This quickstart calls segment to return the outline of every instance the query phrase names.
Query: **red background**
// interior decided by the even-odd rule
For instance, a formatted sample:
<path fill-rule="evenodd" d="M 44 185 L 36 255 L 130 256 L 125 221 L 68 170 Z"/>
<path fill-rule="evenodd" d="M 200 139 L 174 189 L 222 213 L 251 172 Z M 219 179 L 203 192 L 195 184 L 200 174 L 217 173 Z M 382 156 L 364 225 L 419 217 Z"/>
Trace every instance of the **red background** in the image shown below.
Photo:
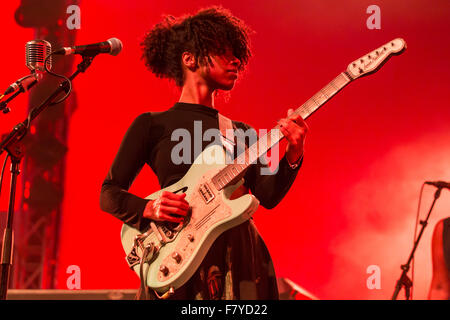
<path fill-rule="evenodd" d="M 217 101 L 217 108 L 228 117 L 246 122 L 257 128 L 269 128 L 293 106 L 299 106 L 346 68 L 349 63 L 390 40 L 401 36 L 409 46 L 405 54 L 393 58 L 377 73 L 352 83 L 310 119 L 304 164 L 295 183 L 282 203 L 271 211 L 260 208 L 255 216 L 255 221 L 271 253 L 278 276 L 289 278 L 322 299 L 389 299 L 412 246 L 416 210 L 421 183 L 426 180 L 450 180 L 450 160 L 449 55 L 450 45 L 448 41 L 450 4 L 448 0 L 420 1 L 374 1 L 357 0 L 335 1 L 241 1 L 232 0 L 220 2 L 257 32 L 252 38 L 254 54 L 247 73 L 240 79 L 227 101 L 223 97 Z M 100 187 L 125 132 L 134 118 L 142 112 L 164 110 L 173 105 L 179 94 L 176 88 L 146 71 L 140 56 L 139 44 L 145 32 L 161 19 L 162 14 L 195 13 L 199 8 L 220 3 L 207 1 L 127 1 L 91 0 L 81 2 L 81 28 L 77 34 L 77 44 L 95 43 L 115 36 L 123 41 L 124 49 L 117 57 L 104 55 L 97 57 L 90 69 L 74 81 L 74 89 L 78 97 L 78 107 L 71 121 L 64 206 L 58 265 L 58 288 L 66 289 L 66 270 L 69 265 L 81 266 L 81 289 L 122 288 L 138 288 L 138 278 L 126 266 L 119 236 L 121 222 L 98 209 Z M 2 39 L 1 61 L 5 61 L 1 73 L 0 84 L 3 89 L 27 72 L 24 63 L 24 44 L 33 38 L 33 30 L 20 28 L 13 19 L 19 0 L 3 2 L 0 15 Z M 431 277 L 431 234 L 436 221 L 450 215 L 450 195 L 445 190 L 435 209 L 416 255 L 415 298 L 426 299 Z M 12 114 L 0 116 L 0 133 L 5 133 L 26 115 L 26 96 L 16 99 Z M 149 168 L 145 168 L 130 191 L 144 197 L 158 189 L 157 181 Z M 373 3 L 381 7 L 381 30 L 368 30 L 366 8 Z M 378 265 L 381 271 L 381 289 L 369 290 L 366 285 L 369 265 Z M 432 201 L 433 188 L 425 187 L 422 218 Z M 6 211 L 7 178 L 0 204 L 0 211 Z"/>

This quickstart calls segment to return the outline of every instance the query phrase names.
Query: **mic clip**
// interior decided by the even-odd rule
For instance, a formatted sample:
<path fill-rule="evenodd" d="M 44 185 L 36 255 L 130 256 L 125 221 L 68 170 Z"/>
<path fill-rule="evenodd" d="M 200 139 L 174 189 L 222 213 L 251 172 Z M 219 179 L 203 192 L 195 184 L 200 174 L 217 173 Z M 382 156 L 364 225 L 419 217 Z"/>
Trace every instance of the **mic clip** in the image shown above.
<path fill-rule="evenodd" d="M 28 91 L 32 87 L 39 81 L 42 79 L 43 75 L 42 73 L 35 70 L 33 70 L 32 73 L 26 76 L 19 79 L 10 85 L 4 93 L 4 94 L 0 95 L 0 110 L 5 114 L 9 113 L 12 110 L 6 105 L 19 94 Z M 1 101 L 4 97 L 10 95 L 11 95 L 7 100 Z"/>

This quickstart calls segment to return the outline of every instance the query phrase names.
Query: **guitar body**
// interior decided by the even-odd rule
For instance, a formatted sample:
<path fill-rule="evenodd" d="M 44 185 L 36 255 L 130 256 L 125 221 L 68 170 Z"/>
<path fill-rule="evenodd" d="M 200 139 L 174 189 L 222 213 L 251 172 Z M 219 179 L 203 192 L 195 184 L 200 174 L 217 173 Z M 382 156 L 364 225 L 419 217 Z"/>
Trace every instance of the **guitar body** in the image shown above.
<path fill-rule="evenodd" d="M 150 264 L 144 263 L 144 273 L 147 277 L 147 285 L 158 292 L 166 292 L 171 288 L 176 289 L 183 285 L 196 271 L 213 243 L 220 234 L 248 220 L 258 207 L 260 202 L 252 195 L 245 194 L 231 201 L 231 196 L 236 189 L 242 185 L 243 179 L 218 191 L 211 182 L 211 178 L 219 171 L 225 167 L 225 153 L 221 146 L 214 145 L 207 148 L 198 156 L 184 177 L 177 182 L 148 196 L 147 199 L 155 200 L 164 191 L 179 193 L 185 192 L 187 200 L 191 208 L 191 214 L 189 220 L 179 231 L 173 232 L 172 238 L 160 247 L 156 257 Z M 121 232 L 122 244 L 127 256 L 135 247 L 135 238 L 142 233 L 136 229 L 124 224 Z M 149 229 L 147 238 L 143 242 L 145 247 L 150 241 L 158 242 L 157 237 L 153 229 Z M 131 267 L 140 276 L 140 263 Z M 166 273 L 161 271 L 161 267 L 165 268 Z"/>

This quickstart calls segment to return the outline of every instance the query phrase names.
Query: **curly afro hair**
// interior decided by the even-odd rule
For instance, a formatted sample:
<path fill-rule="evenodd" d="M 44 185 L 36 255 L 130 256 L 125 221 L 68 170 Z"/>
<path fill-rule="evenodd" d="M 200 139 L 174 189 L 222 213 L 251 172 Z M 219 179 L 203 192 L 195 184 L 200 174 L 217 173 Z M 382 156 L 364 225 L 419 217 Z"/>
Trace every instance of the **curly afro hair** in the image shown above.
<path fill-rule="evenodd" d="M 196 61 L 202 65 L 206 63 L 211 63 L 210 55 L 220 55 L 225 53 L 227 49 L 231 50 L 236 58 L 240 61 L 239 71 L 244 70 L 251 55 L 249 36 L 251 29 L 229 11 L 219 6 L 214 6 L 199 11 L 194 15 L 189 15 L 178 18 L 169 15 L 165 17 L 164 21 L 154 26 L 146 35 L 141 45 L 143 52 L 142 58 L 150 71 L 160 78 L 168 78 L 174 80 L 177 86 L 182 86 L 184 81 L 181 57 L 183 52 L 190 52 L 196 57 Z"/>

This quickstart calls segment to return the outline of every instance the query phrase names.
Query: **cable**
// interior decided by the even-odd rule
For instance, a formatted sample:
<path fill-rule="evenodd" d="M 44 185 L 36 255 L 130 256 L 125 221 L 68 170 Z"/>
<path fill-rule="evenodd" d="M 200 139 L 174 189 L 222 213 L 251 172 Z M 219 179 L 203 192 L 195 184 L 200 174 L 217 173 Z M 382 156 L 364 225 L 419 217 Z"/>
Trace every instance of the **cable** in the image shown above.
<path fill-rule="evenodd" d="M 1 198 L 1 193 L 2 185 L 3 181 L 4 171 L 7 161 L 9 157 L 9 154 L 7 154 L 4 161 L 0 176 L 0 196 Z"/>
<path fill-rule="evenodd" d="M 53 51 L 51 54 L 47 56 L 44 62 L 44 67 L 47 73 L 56 77 L 62 78 L 67 82 L 69 86 L 69 90 L 67 92 L 65 96 L 58 101 L 51 104 L 50 105 L 50 106 L 58 104 L 62 102 L 67 99 L 70 94 L 72 90 L 72 84 L 71 80 L 67 77 L 66 76 L 55 73 L 48 69 L 47 63 L 49 58 L 55 53 Z"/>
<path fill-rule="evenodd" d="M 424 182 L 420 190 L 419 199 L 416 217 L 415 228 L 413 242 L 413 247 L 415 242 L 417 234 L 418 220 L 419 220 L 420 212 L 421 201 L 425 184 Z M 412 273 L 411 275 L 413 285 L 414 283 L 414 273 L 415 261 L 415 257 L 413 257 L 412 264 Z M 414 284 L 411 288 L 411 300 L 413 300 L 413 298 Z"/>
<path fill-rule="evenodd" d="M 53 52 L 45 58 L 44 63 L 44 67 L 46 72 L 56 77 L 64 79 L 65 82 L 68 83 L 69 88 L 68 89 L 65 96 L 59 100 L 48 105 L 51 106 L 58 104 L 62 102 L 68 98 L 72 91 L 72 84 L 71 80 L 67 77 L 53 72 L 49 69 L 47 63 L 48 63 L 48 59 L 55 53 Z M 26 125 L 28 130 L 30 127 L 31 122 L 32 114 L 35 109 L 32 109 L 28 114 L 27 121 Z M 62 84 L 63 86 L 66 84 Z M 20 139 L 23 138 L 22 136 Z"/>

